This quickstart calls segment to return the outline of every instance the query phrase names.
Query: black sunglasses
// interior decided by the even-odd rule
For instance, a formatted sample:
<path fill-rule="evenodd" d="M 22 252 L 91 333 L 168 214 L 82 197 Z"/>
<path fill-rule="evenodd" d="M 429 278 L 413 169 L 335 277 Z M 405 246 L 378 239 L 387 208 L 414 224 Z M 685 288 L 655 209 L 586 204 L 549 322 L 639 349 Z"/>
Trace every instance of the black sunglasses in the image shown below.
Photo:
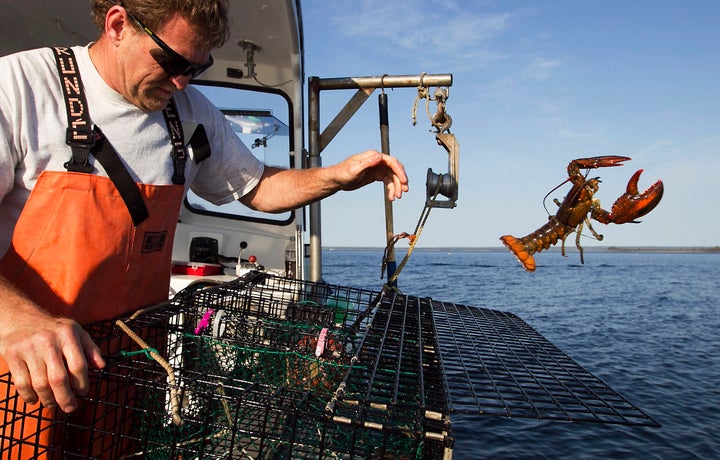
<path fill-rule="evenodd" d="M 170 47 L 136 17 L 126 9 L 127 15 L 137 23 L 152 39 L 161 49 L 150 49 L 150 54 L 166 73 L 171 76 L 189 76 L 193 79 L 197 78 L 210 68 L 214 62 L 211 55 L 208 63 L 200 65 L 191 63 L 184 57 L 175 51 Z"/>

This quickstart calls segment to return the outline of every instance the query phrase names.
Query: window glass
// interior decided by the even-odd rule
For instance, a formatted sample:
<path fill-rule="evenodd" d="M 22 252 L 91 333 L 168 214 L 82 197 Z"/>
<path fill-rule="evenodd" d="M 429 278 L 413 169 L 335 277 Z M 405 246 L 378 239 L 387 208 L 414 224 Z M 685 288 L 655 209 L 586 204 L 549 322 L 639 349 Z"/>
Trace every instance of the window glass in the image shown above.
<path fill-rule="evenodd" d="M 256 157 L 268 165 L 290 168 L 290 145 L 289 110 L 287 100 L 279 94 L 242 89 L 198 84 L 194 86 L 204 93 L 213 104 L 220 108 L 233 127 L 234 131 Z M 201 198 L 189 190 L 186 202 L 190 209 L 197 212 L 219 214 L 225 217 L 256 219 L 281 223 L 289 221 L 292 216 L 291 212 L 276 214 L 265 213 L 252 210 L 237 202 L 217 206 Z"/>

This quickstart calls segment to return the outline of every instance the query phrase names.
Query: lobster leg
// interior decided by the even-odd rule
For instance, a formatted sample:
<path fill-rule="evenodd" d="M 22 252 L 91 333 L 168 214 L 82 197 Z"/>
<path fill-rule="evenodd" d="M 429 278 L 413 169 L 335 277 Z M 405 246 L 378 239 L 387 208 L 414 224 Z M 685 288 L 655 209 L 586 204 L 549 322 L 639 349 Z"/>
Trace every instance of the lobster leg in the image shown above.
<path fill-rule="evenodd" d="M 592 225 L 589 217 L 586 217 L 583 223 L 579 224 L 576 230 L 577 234 L 576 239 L 576 246 L 578 250 L 581 264 L 584 264 L 584 248 L 580 245 L 580 240 L 582 233 L 583 227 L 587 225 L 587 228 L 592 234 L 595 239 L 599 241 L 602 241 L 604 237 L 603 235 L 596 232 Z"/>
<path fill-rule="evenodd" d="M 589 218 L 586 218 L 585 223 L 586 223 L 588 228 L 592 234 L 594 238 L 598 241 L 602 241 L 605 237 L 601 234 L 597 233 L 593 227 Z"/>
<path fill-rule="evenodd" d="M 579 252 L 581 264 L 584 264 L 584 250 L 580 244 L 580 240 L 584 224 L 580 223 L 576 229 L 575 231 L 576 233 L 575 244 Z"/>
<path fill-rule="evenodd" d="M 572 231 L 571 231 L 561 239 L 561 254 L 563 257 L 567 257 L 565 249 L 565 241 Z M 581 231 L 582 225 L 581 223 L 576 230 Z"/>

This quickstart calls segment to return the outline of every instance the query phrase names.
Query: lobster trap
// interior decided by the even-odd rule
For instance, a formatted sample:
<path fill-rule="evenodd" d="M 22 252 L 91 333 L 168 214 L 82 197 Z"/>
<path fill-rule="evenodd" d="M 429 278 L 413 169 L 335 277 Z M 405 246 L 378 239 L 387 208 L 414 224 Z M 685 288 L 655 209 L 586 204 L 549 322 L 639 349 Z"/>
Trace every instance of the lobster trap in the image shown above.
<path fill-rule="evenodd" d="M 567 357 L 515 315 L 492 310 L 455 305 L 388 292 L 380 292 L 292 280 L 254 272 L 230 283 L 184 291 L 167 304 L 113 321 L 94 323 L 87 328 L 107 357 L 105 369 L 91 371 L 92 390 L 73 414 L 55 414 L 46 408 L 25 405 L 15 394 L 0 395 L 4 424 L 0 432 L 0 454 L 8 456 L 63 458 L 234 459 L 339 458 L 451 458 L 453 441 L 450 419 L 452 412 L 655 426 L 656 422 Z"/>

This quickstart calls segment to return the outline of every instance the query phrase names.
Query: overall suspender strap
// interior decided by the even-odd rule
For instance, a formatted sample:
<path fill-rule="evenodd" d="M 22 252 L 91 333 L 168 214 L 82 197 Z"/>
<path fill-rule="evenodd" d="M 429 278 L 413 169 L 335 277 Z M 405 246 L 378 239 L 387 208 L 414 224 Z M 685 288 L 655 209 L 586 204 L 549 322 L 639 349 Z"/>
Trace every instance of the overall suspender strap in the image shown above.
<path fill-rule="evenodd" d="M 55 57 L 65 101 L 68 124 L 66 135 L 66 142 L 72 149 L 72 159 L 64 164 L 67 171 L 90 173 L 93 169 L 88 160 L 90 151 L 95 144 L 97 136 L 92 126 L 88 111 L 88 106 L 73 51 L 69 48 L 61 47 L 52 47 Z"/>
<path fill-rule="evenodd" d="M 64 164 L 66 170 L 74 172 L 91 173 L 93 169 L 88 160 L 91 152 L 103 167 L 118 191 L 128 210 L 136 227 L 149 216 L 147 208 L 139 188 L 127 169 L 110 143 L 104 136 L 98 127 L 92 125 L 88 111 L 88 107 L 83 87 L 72 49 L 65 47 L 53 47 L 67 109 L 68 123 L 66 142 L 72 149 L 72 159 Z"/>
<path fill-rule="evenodd" d="M 173 166 L 174 170 L 172 180 L 173 184 L 180 185 L 184 185 L 185 181 L 184 172 L 188 154 L 184 144 L 184 138 L 182 125 L 173 99 L 172 98 L 163 110 L 163 113 L 170 137 L 173 150 L 172 154 Z"/>
<path fill-rule="evenodd" d="M 174 172 L 172 178 L 173 184 L 180 185 L 184 185 L 185 181 L 185 167 L 187 159 L 189 155 L 185 146 L 183 129 L 174 100 L 172 98 L 163 110 L 163 113 L 173 148 L 172 156 Z M 211 151 L 208 138 L 203 125 L 198 124 L 188 143 L 193 148 L 194 160 L 197 164 L 211 156 Z"/>
<path fill-rule="evenodd" d="M 95 146 L 92 150 L 93 155 L 106 171 L 110 179 L 118 191 L 126 206 L 136 227 L 150 216 L 142 195 L 137 184 L 120 159 L 116 151 L 102 133 L 98 127 L 94 128 L 100 136 Z"/>

